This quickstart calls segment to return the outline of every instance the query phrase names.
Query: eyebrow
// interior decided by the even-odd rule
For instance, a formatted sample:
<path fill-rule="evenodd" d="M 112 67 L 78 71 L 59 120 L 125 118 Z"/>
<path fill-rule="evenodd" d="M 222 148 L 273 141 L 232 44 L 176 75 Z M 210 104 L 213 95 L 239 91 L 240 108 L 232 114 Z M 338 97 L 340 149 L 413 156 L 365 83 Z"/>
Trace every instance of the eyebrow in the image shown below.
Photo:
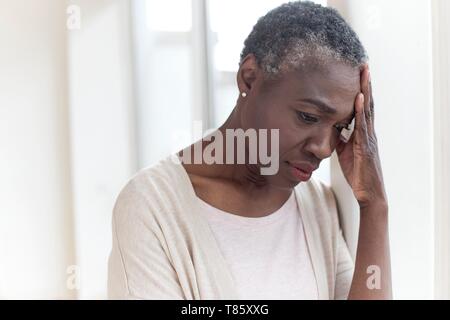
<path fill-rule="evenodd" d="M 311 98 L 305 98 L 307 99 L 303 99 L 297 100 L 301 102 L 305 102 L 309 103 L 319 109 L 321 112 L 330 114 L 334 114 L 338 111 L 337 110 L 331 107 L 322 101 Z"/>

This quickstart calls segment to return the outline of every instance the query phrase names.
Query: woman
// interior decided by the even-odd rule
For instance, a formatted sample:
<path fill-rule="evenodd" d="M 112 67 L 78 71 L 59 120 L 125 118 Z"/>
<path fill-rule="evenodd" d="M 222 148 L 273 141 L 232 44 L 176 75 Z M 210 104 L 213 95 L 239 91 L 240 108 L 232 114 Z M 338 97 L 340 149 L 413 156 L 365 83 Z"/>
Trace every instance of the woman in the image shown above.
<path fill-rule="evenodd" d="M 388 227 L 388 204 L 384 186 L 374 126 L 374 110 L 367 57 L 364 49 L 355 33 L 335 10 L 308 2 L 292 2 L 276 8 L 260 18 L 245 42 L 237 75 L 237 84 L 240 94 L 233 112 L 211 137 L 199 141 L 152 167 L 144 169 L 132 178 L 119 195 L 113 213 L 113 247 L 109 262 L 108 290 L 110 298 L 186 299 L 391 299 L 391 290 Z M 331 187 L 311 177 L 312 171 L 318 168 L 320 161 L 329 157 L 336 150 L 342 170 L 360 207 L 360 226 L 356 260 L 353 264 L 340 230 L 336 203 Z M 244 132 L 269 128 L 270 143 L 258 135 L 257 147 L 264 143 L 276 154 L 277 169 L 275 174 L 261 174 L 266 165 L 259 154 L 250 161 L 251 139 L 244 140 L 245 162 L 238 161 L 239 147 L 229 147 L 226 131 Z M 354 118 L 355 129 L 347 144 L 339 138 L 342 132 Z M 195 150 L 214 156 L 217 161 L 195 161 Z M 217 143 L 213 152 L 206 152 L 211 143 Z"/>

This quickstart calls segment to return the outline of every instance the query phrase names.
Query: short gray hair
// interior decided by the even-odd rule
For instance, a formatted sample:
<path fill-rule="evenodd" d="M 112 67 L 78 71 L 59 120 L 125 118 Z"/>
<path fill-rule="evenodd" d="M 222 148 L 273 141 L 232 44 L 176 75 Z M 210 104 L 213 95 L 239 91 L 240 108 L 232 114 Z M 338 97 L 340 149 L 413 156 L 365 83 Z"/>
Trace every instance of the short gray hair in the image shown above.
<path fill-rule="evenodd" d="M 368 56 L 357 35 L 337 11 L 333 8 L 321 6 L 310 1 L 297 1 L 284 4 L 270 11 L 258 20 L 245 41 L 239 65 L 248 54 L 254 54 L 258 64 L 269 78 L 279 75 L 285 70 L 296 69 L 306 66 L 319 66 L 331 61 L 339 61 L 354 67 L 359 67 L 368 62 Z"/>

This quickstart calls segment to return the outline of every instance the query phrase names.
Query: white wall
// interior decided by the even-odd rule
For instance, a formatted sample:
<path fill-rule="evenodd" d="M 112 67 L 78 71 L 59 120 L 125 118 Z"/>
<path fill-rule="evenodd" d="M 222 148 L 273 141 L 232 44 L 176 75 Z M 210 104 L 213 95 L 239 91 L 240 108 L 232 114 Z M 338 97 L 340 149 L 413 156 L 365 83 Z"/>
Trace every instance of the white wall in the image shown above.
<path fill-rule="evenodd" d="M 78 0 L 70 2 L 79 6 L 81 13 L 81 29 L 69 31 L 69 65 L 71 136 L 75 210 L 76 252 L 77 264 L 80 268 L 80 288 L 78 292 L 78 298 L 106 298 L 107 261 L 111 247 L 111 215 L 114 203 L 119 191 L 137 169 L 134 117 L 134 104 L 132 86 L 130 11 L 130 0 Z"/>
<path fill-rule="evenodd" d="M 37 1 L 17 0 L 0 0 L 0 186 L 0 298 L 73 298 L 76 292 L 66 290 L 66 267 L 75 263 L 72 224 L 72 207 L 70 173 L 67 88 L 65 6 L 64 1 L 44 0 Z"/>
<path fill-rule="evenodd" d="M 129 10 L 130 0 L 70 1 L 42 0 L 38 1 L 26 0 L 12 1 L 0 0 L 0 104 L 0 253 L 0 298 L 106 298 L 107 259 L 111 246 L 111 213 L 117 194 L 137 168 L 134 133 L 134 102 L 132 96 L 132 76 Z M 81 30 L 67 30 L 68 15 L 66 11 L 69 5 L 78 5 L 81 15 Z M 66 269 L 73 265 L 77 265 L 79 290 L 70 289 L 67 285 L 76 283 Z"/>
<path fill-rule="evenodd" d="M 426 0 L 331 0 L 328 5 L 338 8 L 348 19 L 366 47 L 369 54 L 374 94 L 376 130 L 380 149 L 380 154 L 389 202 L 391 251 L 393 274 L 394 297 L 398 299 L 433 298 L 433 200 L 432 195 L 433 185 L 432 132 L 432 90 L 431 25 L 430 2 Z M 348 203 L 349 195 L 342 194 L 341 203 Z"/>

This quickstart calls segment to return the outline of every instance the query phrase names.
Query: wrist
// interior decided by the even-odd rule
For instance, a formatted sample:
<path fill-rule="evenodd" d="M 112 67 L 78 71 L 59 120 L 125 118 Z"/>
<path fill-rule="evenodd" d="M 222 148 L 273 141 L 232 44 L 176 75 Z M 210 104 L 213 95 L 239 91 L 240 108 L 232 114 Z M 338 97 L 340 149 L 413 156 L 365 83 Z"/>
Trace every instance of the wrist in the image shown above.
<path fill-rule="evenodd" d="M 367 203 L 359 203 L 359 206 L 361 210 L 370 210 L 375 209 L 380 210 L 384 210 L 388 211 L 388 203 L 386 198 L 378 198 L 380 199 L 373 200 Z"/>
<path fill-rule="evenodd" d="M 360 218 L 364 217 L 377 218 L 375 219 L 381 222 L 381 221 L 386 220 L 387 222 L 388 213 L 389 209 L 387 201 L 377 201 L 369 204 L 364 205 L 360 205 Z"/>

